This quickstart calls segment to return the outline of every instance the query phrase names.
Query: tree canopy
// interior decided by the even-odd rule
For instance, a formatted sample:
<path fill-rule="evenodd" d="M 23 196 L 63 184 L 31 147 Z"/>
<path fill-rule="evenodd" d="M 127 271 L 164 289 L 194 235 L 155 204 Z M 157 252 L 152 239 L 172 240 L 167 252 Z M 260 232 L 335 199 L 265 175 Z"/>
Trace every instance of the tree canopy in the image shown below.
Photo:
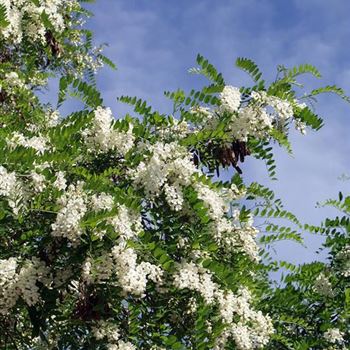
<path fill-rule="evenodd" d="M 102 54 L 102 47 L 94 47 L 92 33 L 84 28 L 84 21 L 91 14 L 83 8 L 84 1 L 66 0 L 0 0 L 0 9 L 0 261 L 0 347 L 6 349 L 106 349 L 114 350 L 161 349 L 347 349 L 350 345 L 349 311 L 350 305 L 350 248 L 349 229 L 350 197 L 340 194 L 336 200 L 329 200 L 324 203 L 338 208 L 342 216 L 327 219 L 321 226 L 304 225 L 287 209 L 271 190 L 256 182 L 246 184 L 241 165 L 248 156 L 265 162 L 270 178 L 276 179 L 276 165 L 272 145 L 276 143 L 290 153 L 289 131 L 292 127 L 303 133 L 308 129 L 318 130 L 324 125 L 314 108 L 315 99 L 319 93 L 332 92 L 349 101 L 342 89 L 332 85 L 300 93 L 299 75 L 307 74 L 321 78 L 319 71 L 310 64 L 289 68 L 278 66 L 276 80 L 267 83 L 255 62 L 246 58 L 238 58 L 235 65 L 252 76 L 251 86 L 226 85 L 224 76 L 204 57 L 198 54 L 192 73 L 204 75 L 209 83 L 198 90 L 164 92 L 173 104 L 173 113 L 169 115 L 156 111 L 146 102 L 136 97 L 120 96 L 119 101 L 133 106 L 134 114 L 117 119 L 104 103 L 95 81 L 95 74 L 102 65 L 116 66 Z M 302 233 L 306 230 L 313 234 L 327 235 L 325 246 L 329 253 L 328 261 L 295 266 L 283 261 L 275 261 L 270 255 L 270 247 L 276 241 L 287 239 L 302 243 Z M 38 93 L 45 92 L 49 79 L 59 79 L 57 105 L 42 103 Z M 60 110 L 69 95 L 83 102 L 82 109 L 62 116 Z M 275 284 L 268 278 L 271 271 L 284 271 L 281 283 Z M 220 171 L 231 168 L 233 178 L 223 182 Z M 261 222 L 258 230 L 253 220 L 258 216 Z"/>

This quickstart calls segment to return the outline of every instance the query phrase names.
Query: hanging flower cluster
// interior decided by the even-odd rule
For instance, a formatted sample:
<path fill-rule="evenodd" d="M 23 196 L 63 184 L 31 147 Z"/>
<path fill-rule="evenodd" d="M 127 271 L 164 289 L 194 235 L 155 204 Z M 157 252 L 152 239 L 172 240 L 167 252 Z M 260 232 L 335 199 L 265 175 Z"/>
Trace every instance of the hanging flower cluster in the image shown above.
<path fill-rule="evenodd" d="M 1 288 L 0 297 L 0 314 L 6 315 L 16 303 L 19 298 L 23 299 L 28 306 L 34 305 L 41 301 L 40 292 L 36 282 L 47 284 L 50 284 L 49 270 L 45 263 L 36 258 L 22 262 L 22 265 L 20 269 L 16 258 L 12 257 L 6 260 L 0 259 L 0 284 Z"/>
<path fill-rule="evenodd" d="M 299 103 L 296 99 L 292 102 L 272 95 L 267 95 L 266 91 L 253 91 L 249 97 L 242 95 L 239 88 L 228 85 L 225 85 L 219 95 L 220 106 L 216 109 L 200 106 L 195 106 L 191 108 L 190 113 L 201 116 L 201 121 L 200 123 L 205 130 L 212 130 L 218 127 L 223 117 L 227 118 L 226 123 L 226 129 L 233 139 L 246 142 L 250 136 L 259 139 L 265 139 L 270 136 L 271 130 L 275 128 L 282 128 L 291 121 L 294 120 L 297 129 L 304 133 L 307 125 L 298 119 L 293 119 L 295 114 L 295 109 L 303 109 L 308 107 L 305 103 Z"/>
<path fill-rule="evenodd" d="M 41 0 L 36 3 L 36 2 L 25 0 L 2 0 L 1 4 L 5 5 L 6 9 L 6 13 L 9 24 L 2 30 L 2 34 L 6 40 L 11 41 L 15 44 L 19 43 L 24 39 L 28 39 L 32 41 L 37 41 L 46 42 L 47 29 L 43 21 L 42 17 L 46 15 L 55 32 L 61 33 L 65 28 L 64 15 L 68 12 L 73 10 L 77 11 L 81 8 L 78 2 L 74 0 L 53 0 L 55 1 Z"/>
<path fill-rule="evenodd" d="M 121 132 L 115 129 L 114 128 L 114 118 L 110 109 L 106 108 L 98 107 L 94 112 L 93 124 L 91 128 L 84 131 L 84 136 L 90 150 L 94 152 L 105 152 L 112 150 L 123 156 L 133 147 L 134 139 L 132 132 L 132 125 L 127 132 Z"/>

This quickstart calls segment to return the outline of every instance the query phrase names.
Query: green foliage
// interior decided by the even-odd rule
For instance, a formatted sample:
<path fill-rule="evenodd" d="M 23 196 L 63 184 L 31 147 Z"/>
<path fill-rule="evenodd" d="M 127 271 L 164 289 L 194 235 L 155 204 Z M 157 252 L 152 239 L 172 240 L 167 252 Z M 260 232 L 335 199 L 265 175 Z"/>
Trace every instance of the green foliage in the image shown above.
<path fill-rule="evenodd" d="M 91 85 L 86 82 L 79 79 L 75 79 L 71 76 L 64 76 L 60 78 L 59 85 L 59 94 L 57 106 L 58 107 L 62 105 L 68 95 L 69 95 L 78 99 L 85 103 L 86 107 L 95 108 L 101 105 L 103 102 L 100 92 L 92 85 Z M 71 87 L 71 91 L 67 90 Z"/>
<path fill-rule="evenodd" d="M 307 107 L 304 108 L 296 112 L 295 117 L 298 118 L 307 125 L 314 129 L 315 130 L 319 130 L 322 126 L 323 128 L 323 120 L 314 113 Z"/>
<path fill-rule="evenodd" d="M 328 251 L 328 262 L 313 262 L 301 265 L 297 269 L 292 268 L 288 274 L 282 276 L 283 285 L 271 291 L 271 295 L 266 304 L 279 319 L 277 327 L 279 334 L 283 334 L 283 338 L 277 335 L 271 345 L 273 349 L 286 344 L 285 340 L 287 339 L 289 348 L 324 349 L 332 343 L 326 336 L 327 331 L 334 329 L 340 332 L 340 338 L 334 341 L 339 344 L 345 349 L 349 346 L 349 323 L 350 319 L 349 306 L 349 282 L 346 276 L 348 270 L 346 253 L 350 243 L 349 228 L 349 213 L 345 197 L 339 192 L 339 199 L 329 199 L 323 204 L 336 207 L 344 213 L 344 217 L 327 218 L 321 227 L 305 225 L 312 233 L 319 233 L 326 234 L 327 238 L 324 246 Z"/>
<path fill-rule="evenodd" d="M 259 69 L 256 63 L 249 59 L 245 58 L 237 58 L 236 62 L 235 63 L 237 67 L 243 70 L 249 74 L 252 77 L 253 81 L 258 83 L 261 80 L 262 74 Z"/>
<path fill-rule="evenodd" d="M 1 28 L 5 28 L 10 24 L 7 19 L 6 6 L 4 4 L 0 4 L 0 26 Z"/>
<path fill-rule="evenodd" d="M 327 86 L 315 89 L 310 92 L 309 96 L 311 97 L 316 96 L 322 93 L 333 93 L 339 96 L 343 99 L 348 102 L 350 102 L 350 98 L 347 96 L 346 95 L 343 89 L 338 87 L 334 85 L 327 85 Z"/>
<path fill-rule="evenodd" d="M 201 68 L 201 74 L 205 75 L 206 77 L 217 85 L 222 86 L 226 85 L 225 84 L 224 80 L 221 73 L 218 73 L 216 69 L 209 61 L 199 54 L 198 53 L 196 60 L 198 64 Z"/>
<path fill-rule="evenodd" d="M 291 80 L 289 81 L 294 82 L 294 80 L 297 76 L 302 75 L 308 73 L 312 75 L 317 78 L 321 78 L 321 74 L 318 70 L 317 68 L 310 64 L 301 64 L 301 65 L 293 67 L 290 69 L 285 68 L 284 66 L 280 66 L 278 67 L 278 71 L 283 73 L 284 75 L 284 79 L 286 79 L 286 81 Z"/>

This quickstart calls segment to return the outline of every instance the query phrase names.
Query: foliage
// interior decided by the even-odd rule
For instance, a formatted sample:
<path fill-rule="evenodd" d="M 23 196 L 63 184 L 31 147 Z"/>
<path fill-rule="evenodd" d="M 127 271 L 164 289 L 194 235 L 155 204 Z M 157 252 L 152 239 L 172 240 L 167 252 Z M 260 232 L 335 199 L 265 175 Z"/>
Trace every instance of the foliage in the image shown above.
<path fill-rule="evenodd" d="M 344 197 L 340 192 L 338 200 L 327 200 L 324 205 L 333 205 L 342 211 L 342 216 L 338 216 L 333 219 L 326 219 L 319 229 L 326 237 L 323 248 L 327 250 L 327 262 L 314 262 L 302 265 L 298 268 L 284 276 L 282 284 L 272 291 L 270 296 L 265 300 L 266 306 L 275 321 L 277 333 L 270 345 L 270 349 L 348 349 L 350 345 L 349 339 L 350 329 L 350 293 L 350 267 L 349 263 L 350 251 L 350 206 L 350 197 Z"/>
<path fill-rule="evenodd" d="M 103 63 L 115 68 L 114 64 L 93 46 L 93 34 L 79 25 L 88 14 L 77 1 L 13 0 L 0 3 L 0 123 L 0 346 L 5 349 L 238 349 L 319 347 L 329 343 L 324 340 L 317 343 L 317 337 L 333 325 L 346 332 L 345 321 L 349 296 L 346 280 L 339 274 L 332 275 L 338 298 L 319 301 L 315 293 L 307 289 L 316 274 L 327 268 L 321 262 L 297 268 L 286 262 L 274 262 L 269 255 L 269 248 L 276 240 L 289 239 L 301 242 L 301 231 L 306 227 L 276 199 L 272 191 L 256 183 L 244 184 L 241 167 L 246 157 L 253 156 L 265 162 L 272 179 L 276 174 L 272 143 L 276 142 L 290 152 L 289 133 L 292 126 L 304 133 L 307 127 L 317 130 L 322 126 L 322 119 L 307 105 L 301 102 L 295 89 L 297 76 L 306 73 L 321 76 L 313 66 L 305 65 L 289 69 L 279 67 L 279 77 L 268 86 L 255 62 L 240 57 L 235 64 L 252 76 L 254 85 L 250 87 L 234 87 L 226 84 L 221 73 L 200 54 L 197 58 L 198 67 L 191 70 L 208 78 L 210 82 L 200 90 L 165 92 L 173 102 L 173 113 L 169 115 L 154 111 L 148 103 L 136 97 L 121 96 L 120 101 L 132 105 L 136 114 L 116 120 L 96 87 L 94 73 Z M 334 248 L 334 262 L 346 241 L 335 227 L 349 228 L 348 218 L 327 221 L 323 228 L 310 227 L 312 231 L 329 233 L 327 247 Z M 37 93 L 44 91 L 49 77 L 60 81 L 57 107 L 41 103 Z M 293 272 L 285 277 L 283 286 L 273 290 L 268 279 L 268 272 L 285 267 Z M 62 117 L 59 112 L 69 95 L 83 102 L 82 109 Z M 324 87 L 305 95 L 311 99 L 320 92 L 335 92 L 344 97 L 341 88 Z M 236 172 L 230 181 L 220 181 L 220 170 L 231 167 Z M 263 220 L 258 246 L 254 215 Z M 347 212 L 349 198 L 330 203 Z M 317 305 L 326 305 L 328 311 L 319 310 Z M 336 312 L 337 318 L 323 322 Z M 295 313 L 286 312 L 289 305 Z"/>

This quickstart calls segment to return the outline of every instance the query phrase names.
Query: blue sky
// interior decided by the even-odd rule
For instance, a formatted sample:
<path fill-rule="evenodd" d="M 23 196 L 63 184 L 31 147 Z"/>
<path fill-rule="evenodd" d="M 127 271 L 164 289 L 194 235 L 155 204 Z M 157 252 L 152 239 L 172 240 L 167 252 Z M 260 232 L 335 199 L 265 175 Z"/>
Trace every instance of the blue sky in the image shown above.
<path fill-rule="evenodd" d="M 104 52 L 118 65 L 118 70 L 103 69 L 98 76 L 98 83 L 105 99 L 105 104 L 111 107 L 118 118 L 131 110 L 116 102 L 116 97 L 122 95 L 140 96 L 162 112 L 170 112 L 170 105 L 162 91 L 180 88 L 188 90 L 204 83 L 201 78 L 187 73 L 188 68 L 195 66 L 195 56 L 200 53 L 209 59 L 223 74 L 228 83 L 238 86 L 251 83 L 250 78 L 233 66 L 237 57 L 247 57 L 256 61 L 265 75 L 266 80 L 274 79 L 277 65 L 282 64 L 289 67 L 303 63 L 312 63 L 324 74 L 321 80 L 303 79 L 308 89 L 327 84 L 338 84 L 350 96 L 350 2 L 346 0 L 288 0 L 179 0 L 175 1 L 153 0 L 98 0 L 88 8 L 96 14 L 86 25 L 95 32 L 96 43 L 106 42 L 110 45 Z M 258 180 L 273 188 L 289 209 L 305 222 L 317 224 L 327 215 L 335 214 L 331 209 L 315 209 L 316 202 L 336 196 L 339 190 L 350 194 L 350 181 L 341 181 L 337 178 L 343 174 L 350 174 L 349 154 L 350 150 L 350 105 L 335 96 L 320 97 L 316 110 L 325 120 L 325 127 L 318 133 L 309 132 L 307 136 L 293 134 L 294 156 L 290 157 L 283 151 L 277 151 L 278 173 L 279 182 L 269 182 L 264 165 L 250 159 L 243 168 L 247 180 Z M 314 260 L 316 254 L 290 243 L 276 245 L 280 257 L 294 262 Z M 319 247 L 320 239 L 306 234 L 307 246 L 314 248 Z"/>

